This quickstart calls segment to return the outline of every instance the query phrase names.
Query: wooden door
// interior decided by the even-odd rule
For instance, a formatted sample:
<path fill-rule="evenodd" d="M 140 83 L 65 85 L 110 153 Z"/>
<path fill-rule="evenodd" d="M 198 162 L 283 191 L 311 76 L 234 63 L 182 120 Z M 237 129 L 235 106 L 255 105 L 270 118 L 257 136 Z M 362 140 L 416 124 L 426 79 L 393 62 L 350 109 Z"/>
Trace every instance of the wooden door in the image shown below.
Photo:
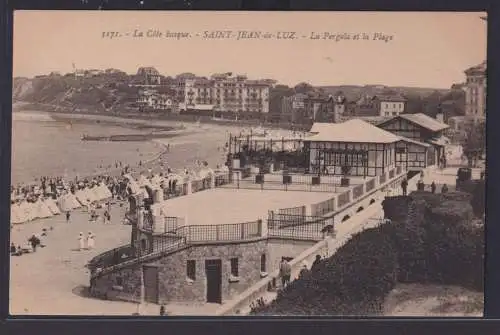
<path fill-rule="evenodd" d="M 222 303 L 222 263 L 220 259 L 214 260 L 206 260 L 205 262 L 207 283 L 207 303 Z"/>
<path fill-rule="evenodd" d="M 154 266 L 148 266 L 146 264 L 143 268 L 144 284 L 144 289 L 145 301 L 148 302 L 157 304 L 159 299 L 158 298 L 158 288 L 159 284 L 158 271 L 158 267 Z"/>

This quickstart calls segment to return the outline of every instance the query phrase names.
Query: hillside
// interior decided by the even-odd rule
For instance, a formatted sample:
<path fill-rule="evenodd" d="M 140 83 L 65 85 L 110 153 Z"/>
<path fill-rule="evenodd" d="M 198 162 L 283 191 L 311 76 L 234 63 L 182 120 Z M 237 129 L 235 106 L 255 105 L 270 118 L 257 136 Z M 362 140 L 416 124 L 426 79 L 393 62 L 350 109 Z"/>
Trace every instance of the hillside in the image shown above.
<path fill-rule="evenodd" d="M 128 86 L 129 79 L 126 74 L 114 74 L 105 74 L 88 78 L 76 78 L 72 75 L 67 75 L 63 76 L 57 75 L 43 76 L 30 79 L 24 78 L 14 78 L 13 83 L 13 102 L 19 101 L 59 106 L 64 108 L 79 109 L 90 109 L 100 111 L 105 111 L 111 109 L 117 109 L 130 108 L 136 100 L 138 95 L 138 88 Z"/>

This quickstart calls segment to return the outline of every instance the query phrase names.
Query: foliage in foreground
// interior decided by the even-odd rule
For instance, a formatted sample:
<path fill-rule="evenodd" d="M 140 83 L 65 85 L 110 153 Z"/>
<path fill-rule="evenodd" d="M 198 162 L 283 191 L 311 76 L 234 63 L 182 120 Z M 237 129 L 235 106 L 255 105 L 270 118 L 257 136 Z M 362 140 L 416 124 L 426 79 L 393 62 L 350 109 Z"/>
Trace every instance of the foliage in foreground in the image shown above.
<path fill-rule="evenodd" d="M 416 192 L 408 197 L 395 197 L 384 202 L 384 210 L 391 223 L 385 223 L 375 228 L 369 229 L 355 235 L 331 257 L 322 261 L 319 265 L 278 294 L 278 298 L 266 306 L 262 306 L 253 310 L 253 314 L 266 315 L 369 315 L 380 314 L 385 297 L 398 283 L 429 283 L 447 285 L 456 285 L 479 291 L 483 290 L 484 227 L 471 225 L 472 211 L 469 196 L 462 194 L 439 195 L 426 192 Z"/>

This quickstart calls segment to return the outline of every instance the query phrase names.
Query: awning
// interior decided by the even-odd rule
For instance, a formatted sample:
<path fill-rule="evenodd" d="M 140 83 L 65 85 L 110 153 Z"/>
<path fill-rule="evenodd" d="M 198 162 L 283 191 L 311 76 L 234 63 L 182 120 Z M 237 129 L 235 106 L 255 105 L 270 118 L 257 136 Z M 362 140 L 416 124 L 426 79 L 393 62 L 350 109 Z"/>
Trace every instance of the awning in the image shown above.
<path fill-rule="evenodd" d="M 432 144 L 439 146 L 445 146 L 450 143 L 450 141 L 447 137 L 443 136 L 441 136 L 441 137 L 433 139 L 426 141 Z"/>

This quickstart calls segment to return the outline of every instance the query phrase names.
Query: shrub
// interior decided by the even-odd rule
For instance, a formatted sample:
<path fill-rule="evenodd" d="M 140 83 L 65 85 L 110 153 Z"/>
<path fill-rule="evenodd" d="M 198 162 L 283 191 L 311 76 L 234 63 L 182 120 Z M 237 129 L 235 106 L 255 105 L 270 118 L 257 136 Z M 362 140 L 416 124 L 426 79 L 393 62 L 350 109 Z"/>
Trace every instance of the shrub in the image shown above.
<path fill-rule="evenodd" d="M 414 192 L 408 197 L 392 197 L 384 200 L 383 205 L 386 218 L 390 218 L 392 222 L 383 224 L 376 228 L 366 230 L 355 235 L 331 257 L 321 262 L 303 277 L 293 282 L 270 304 L 253 310 L 253 314 L 282 315 L 362 315 L 379 314 L 385 297 L 395 286 L 397 282 L 412 283 L 429 283 L 461 286 L 479 291 L 483 291 L 484 237 L 484 226 L 472 225 L 472 209 L 467 195 L 459 192 L 442 195 L 425 192 Z"/>
<path fill-rule="evenodd" d="M 253 312 L 258 314 L 279 315 L 351 315 L 379 313 L 384 297 L 395 287 L 397 276 L 397 264 L 396 253 L 391 239 L 382 226 L 367 230 L 354 236 L 331 257 L 323 261 L 303 277 L 291 283 L 286 289 L 279 293 L 277 298 L 271 304 Z"/>

